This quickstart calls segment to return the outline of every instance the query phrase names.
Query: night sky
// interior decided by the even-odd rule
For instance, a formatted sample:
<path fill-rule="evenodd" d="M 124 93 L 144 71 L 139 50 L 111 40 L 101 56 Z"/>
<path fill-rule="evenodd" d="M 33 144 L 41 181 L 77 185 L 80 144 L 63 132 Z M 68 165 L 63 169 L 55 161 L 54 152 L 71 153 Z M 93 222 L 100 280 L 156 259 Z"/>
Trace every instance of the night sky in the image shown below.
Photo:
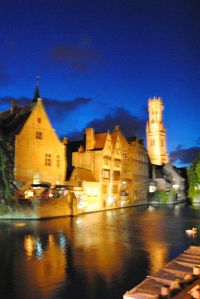
<path fill-rule="evenodd" d="M 200 41 L 200 0 L 90 0 L 1 0 L 0 17 L 0 111 L 10 107 L 10 101 L 14 98 L 19 101 L 19 105 L 29 103 L 33 96 L 36 83 L 36 75 L 40 76 L 39 83 L 40 95 L 43 99 L 52 124 L 59 136 L 66 136 L 70 139 L 80 138 L 86 127 L 95 127 L 97 132 L 111 130 L 115 124 L 120 124 L 122 131 L 128 136 L 137 136 L 145 139 L 145 125 L 148 116 L 147 111 L 148 98 L 159 95 L 163 100 L 165 106 L 164 121 L 167 131 L 167 138 L 168 150 L 171 158 L 177 166 L 188 165 L 200 150 Z"/>

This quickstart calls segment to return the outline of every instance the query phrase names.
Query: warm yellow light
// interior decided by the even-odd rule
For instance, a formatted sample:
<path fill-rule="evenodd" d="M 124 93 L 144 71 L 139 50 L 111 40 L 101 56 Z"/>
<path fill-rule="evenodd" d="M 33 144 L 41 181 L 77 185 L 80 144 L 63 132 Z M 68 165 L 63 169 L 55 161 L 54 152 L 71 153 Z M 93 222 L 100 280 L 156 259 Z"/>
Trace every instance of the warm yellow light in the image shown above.
<path fill-rule="evenodd" d="M 25 198 L 29 198 L 34 197 L 34 193 L 33 190 L 26 190 L 24 193 Z"/>
<path fill-rule="evenodd" d="M 179 188 L 179 184 L 173 184 L 173 186 L 172 186 L 174 190 L 178 190 Z"/>
<path fill-rule="evenodd" d="M 150 185 L 149 188 L 149 192 L 151 193 L 155 192 L 157 188 L 155 187 L 157 186 L 154 186 Z"/>
<path fill-rule="evenodd" d="M 28 236 L 25 236 L 24 242 L 24 246 L 25 252 L 28 257 L 31 257 L 35 248 L 35 244 L 34 240 L 31 235 L 26 235 Z"/>
<path fill-rule="evenodd" d="M 112 204 L 114 202 L 114 198 L 111 196 L 109 196 L 107 200 L 108 202 L 108 204 Z"/>
<path fill-rule="evenodd" d="M 98 194 L 98 188 L 96 187 L 94 187 L 93 192 L 94 196 L 97 196 Z"/>
<path fill-rule="evenodd" d="M 86 194 L 89 196 L 93 195 L 92 194 L 92 188 L 90 187 L 86 187 Z"/>

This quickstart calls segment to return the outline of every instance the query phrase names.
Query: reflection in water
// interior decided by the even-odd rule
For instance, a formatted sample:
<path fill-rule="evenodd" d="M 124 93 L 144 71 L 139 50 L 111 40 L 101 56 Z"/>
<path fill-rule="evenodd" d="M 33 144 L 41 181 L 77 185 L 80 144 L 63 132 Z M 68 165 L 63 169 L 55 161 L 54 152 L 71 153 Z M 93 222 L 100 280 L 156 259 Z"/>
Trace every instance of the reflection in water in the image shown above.
<path fill-rule="evenodd" d="M 185 234 L 185 229 L 195 226 L 200 228 L 200 209 L 187 208 L 151 208 L 139 207 L 114 210 L 84 215 L 73 218 L 66 218 L 51 220 L 26 222 L 25 226 L 14 226 L 12 221 L 0 223 L 1 228 L 0 241 L 0 259 L 1 265 L 0 284 L 1 298 L 14 299 L 60 299 L 64 298 L 71 299 L 120 299 L 124 293 L 145 278 L 149 274 L 159 270 L 168 260 L 174 257 L 191 244 L 198 245 L 200 238 L 199 233 L 194 240 Z"/>
<path fill-rule="evenodd" d="M 35 244 L 34 240 L 31 235 L 27 235 L 26 237 L 25 235 L 24 242 L 24 246 L 25 252 L 28 257 L 31 257 L 35 248 Z"/>
<path fill-rule="evenodd" d="M 21 291 L 24 292 L 23 283 L 26 282 L 26 297 L 33 298 L 48 298 L 53 294 L 55 289 L 60 285 L 63 284 L 66 278 L 66 257 L 64 249 L 65 245 L 65 237 L 62 233 L 58 233 L 58 235 L 48 234 L 47 236 L 43 235 L 42 236 L 34 235 L 29 234 L 24 236 L 24 251 L 27 258 L 25 262 L 21 255 L 17 260 L 17 268 L 20 269 L 20 280 L 17 281 L 17 288 L 20 295 L 22 295 Z M 41 297 L 34 297 L 39 296 Z"/>

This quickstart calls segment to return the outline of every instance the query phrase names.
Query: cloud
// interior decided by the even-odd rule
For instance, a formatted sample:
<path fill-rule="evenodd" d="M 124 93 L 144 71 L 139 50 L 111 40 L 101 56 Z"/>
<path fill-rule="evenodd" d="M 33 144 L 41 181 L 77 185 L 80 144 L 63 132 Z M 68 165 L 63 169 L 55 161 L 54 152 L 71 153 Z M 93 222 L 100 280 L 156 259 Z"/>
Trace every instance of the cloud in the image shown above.
<path fill-rule="evenodd" d="M 66 112 L 74 110 L 81 105 L 84 105 L 89 103 L 93 100 L 90 98 L 78 97 L 72 100 L 60 101 L 59 101 L 55 99 L 50 99 L 44 98 L 44 102 L 47 107 L 52 108 L 57 110 L 58 108 L 59 112 L 65 111 Z"/>
<path fill-rule="evenodd" d="M 101 132 L 105 132 L 109 130 L 112 131 L 115 125 L 120 125 L 120 127 L 125 136 L 130 137 L 136 136 L 140 138 L 144 138 L 145 136 L 145 120 L 139 118 L 129 113 L 126 109 L 122 107 L 117 107 L 112 113 L 105 115 L 105 117 L 101 119 L 94 119 L 87 124 L 87 127 L 94 127 L 97 131 Z"/>
<path fill-rule="evenodd" d="M 2 97 L 0 99 L 0 106 L 6 107 L 6 108 L 10 107 L 12 101 L 16 101 L 19 107 L 20 106 L 21 106 L 29 104 L 32 102 L 32 99 L 31 99 L 27 97 L 22 97 L 18 98 L 6 96 Z"/>
<path fill-rule="evenodd" d="M 170 159 L 173 163 L 184 164 L 188 164 L 192 163 L 197 156 L 198 153 L 200 153 L 200 147 L 191 147 L 186 149 L 182 148 L 182 145 L 178 145 L 178 146 L 175 151 L 170 152 Z"/>
<path fill-rule="evenodd" d="M 78 45 L 64 44 L 59 44 L 55 46 L 52 50 L 52 56 L 55 62 L 61 65 L 66 68 L 70 69 L 76 73 L 76 74 L 80 74 L 84 73 L 89 70 L 92 66 L 99 64 L 101 62 L 101 58 L 99 54 L 95 48 L 91 47 L 91 45 L 81 40 Z"/>
<path fill-rule="evenodd" d="M 80 106 L 83 105 L 90 103 L 93 100 L 90 98 L 78 97 L 72 100 L 58 101 L 60 100 L 44 98 L 43 100 L 45 105 L 45 108 L 47 108 L 47 110 L 52 110 L 56 113 L 62 114 L 60 113 L 66 113 L 74 110 Z M 10 104 L 12 100 L 16 101 L 19 106 L 21 106 L 29 104 L 32 102 L 32 99 L 25 97 L 16 98 L 12 97 L 7 97 L 7 96 L 0 99 L 0 105 L 6 106 L 10 105 Z"/>
<path fill-rule="evenodd" d="M 113 131 L 115 125 L 120 125 L 120 128 L 126 137 L 132 137 L 136 136 L 140 138 L 145 138 L 145 120 L 139 118 L 131 114 L 125 109 L 122 107 L 118 107 L 111 113 L 104 116 L 104 117 L 100 119 L 96 119 L 96 118 L 87 123 L 85 127 L 79 130 L 75 130 L 73 131 L 67 130 L 65 134 L 69 139 L 70 141 L 77 140 L 82 140 L 85 132 L 85 128 L 91 127 L 94 128 L 96 133 L 102 132 Z"/>

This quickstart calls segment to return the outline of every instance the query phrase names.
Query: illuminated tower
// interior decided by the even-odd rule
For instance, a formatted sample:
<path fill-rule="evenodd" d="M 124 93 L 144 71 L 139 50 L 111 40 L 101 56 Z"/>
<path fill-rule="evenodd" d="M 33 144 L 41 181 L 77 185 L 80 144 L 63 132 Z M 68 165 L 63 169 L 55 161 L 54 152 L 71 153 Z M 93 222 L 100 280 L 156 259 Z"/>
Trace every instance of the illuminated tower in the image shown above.
<path fill-rule="evenodd" d="M 169 162 L 167 151 L 166 140 L 166 130 L 164 126 L 162 118 L 162 114 L 164 109 L 164 106 L 161 98 L 159 96 L 158 98 L 154 97 L 154 98 L 148 100 L 148 104 L 149 120 L 147 121 L 146 128 L 147 149 L 152 164 L 159 165 L 165 164 Z"/>

